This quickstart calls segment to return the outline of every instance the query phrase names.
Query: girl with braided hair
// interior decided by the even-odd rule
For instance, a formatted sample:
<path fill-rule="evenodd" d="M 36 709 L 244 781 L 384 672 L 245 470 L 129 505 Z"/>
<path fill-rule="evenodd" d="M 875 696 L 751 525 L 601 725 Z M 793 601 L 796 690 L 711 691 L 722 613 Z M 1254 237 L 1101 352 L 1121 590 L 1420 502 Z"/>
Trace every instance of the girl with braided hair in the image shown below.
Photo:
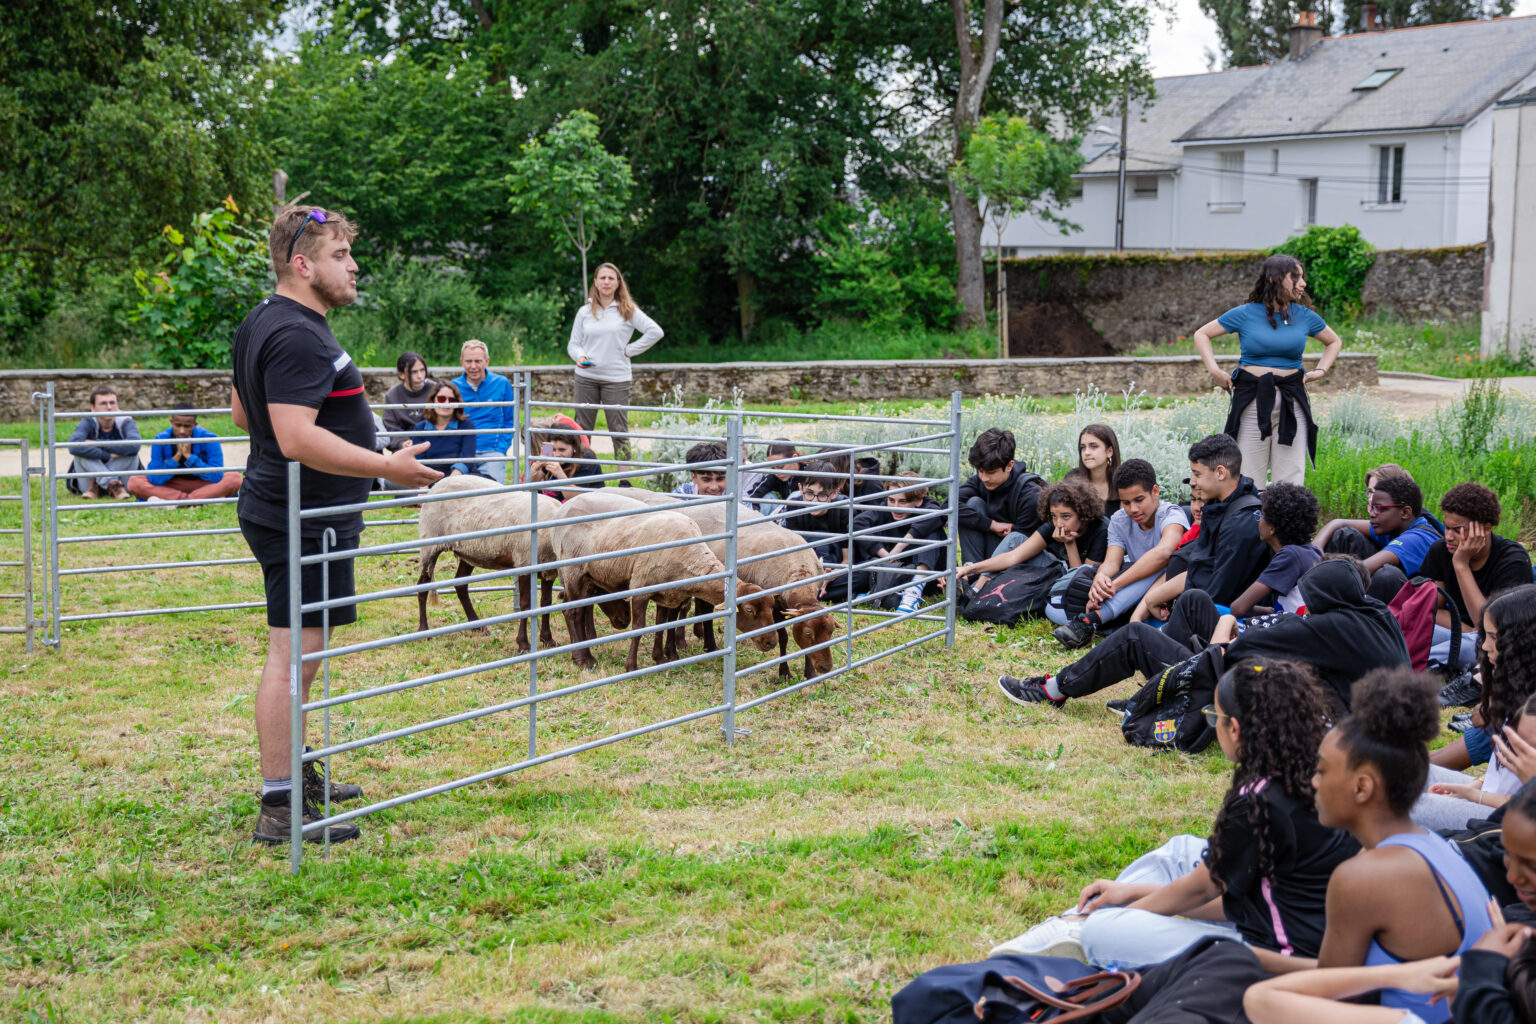
<path fill-rule="evenodd" d="M 1092 964 L 1140 967 L 1172 958 L 1208 935 L 1247 942 L 1267 970 L 1286 969 L 1289 957 L 1316 957 L 1324 930 L 1324 901 L 1333 868 L 1360 850 L 1355 839 L 1317 823 L 1310 780 L 1318 747 L 1327 726 L 1324 693 L 1307 667 L 1282 660 L 1253 660 L 1241 662 L 1222 676 L 1207 715 L 1213 722 L 1221 749 L 1237 766 L 1208 840 L 1181 835 L 1134 863 L 1114 881 L 1098 880 L 1084 888 L 1073 914 L 1048 921 L 994 952 L 1080 953 Z"/>

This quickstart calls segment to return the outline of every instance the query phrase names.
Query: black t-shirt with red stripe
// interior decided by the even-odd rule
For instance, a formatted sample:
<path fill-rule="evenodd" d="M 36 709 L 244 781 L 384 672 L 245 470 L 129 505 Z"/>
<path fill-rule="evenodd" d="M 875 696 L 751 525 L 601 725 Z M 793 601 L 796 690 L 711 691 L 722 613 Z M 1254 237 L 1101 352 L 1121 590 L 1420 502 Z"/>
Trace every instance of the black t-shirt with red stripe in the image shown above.
<path fill-rule="evenodd" d="M 251 447 L 237 508 L 239 517 L 276 529 L 287 528 L 287 465 L 274 434 L 268 408 L 269 404 L 298 405 L 318 410 L 315 423 L 351 443 L 373 451 L 376 440 L 375 425 L 359 370 L 331 334 L 324 316 L 293 300 L 274 295 L 264 300 L 248 314 L 236 333 L 233 346 L 233 380 L 247 418 Z M 366 500 L 372 481 L 321 472 L 305 466 L 300 473 L 300 505 L 306 509 L 355 503 Z M 305 519 L 302 534 L 314 538 L 331 526 L 340 538 L 354 536 L 363 529 L 360 512 Z"/>

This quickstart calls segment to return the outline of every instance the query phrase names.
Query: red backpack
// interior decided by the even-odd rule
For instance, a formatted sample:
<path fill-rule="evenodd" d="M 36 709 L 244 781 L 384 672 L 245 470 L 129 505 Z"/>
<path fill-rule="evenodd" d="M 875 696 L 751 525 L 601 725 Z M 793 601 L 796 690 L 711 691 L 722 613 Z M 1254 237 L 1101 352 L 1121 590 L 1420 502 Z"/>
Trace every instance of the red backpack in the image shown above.
<path fill-rule="evenodd" d="M 1443 587 L 1433 580 L 1422 576 L 1416 576 L 1406 582 L 1388 605 L 1403 632 L 1412 666 L 1417 671 L 1426 670 L 1433 637 L 1436 614 L 1443 598 L 1446 607 L 1450 610 L 1453 621 L 1459 624 L 1460 612 L 1454 600 Z M 1455 627 L 1451 630 L 1450 665 L 1458 665 L 1462 631 Z"/>

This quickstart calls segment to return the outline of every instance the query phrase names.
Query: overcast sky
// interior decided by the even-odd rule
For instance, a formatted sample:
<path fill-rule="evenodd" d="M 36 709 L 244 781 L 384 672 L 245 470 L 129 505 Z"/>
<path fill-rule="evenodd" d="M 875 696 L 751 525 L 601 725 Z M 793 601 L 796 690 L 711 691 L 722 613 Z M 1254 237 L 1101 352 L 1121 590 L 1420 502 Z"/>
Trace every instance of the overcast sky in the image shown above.
<path fill-rule="evenodd" d="M 1214 23 L 1200 11 L 1197 0 L 1175 0 L 1175 14 L 1172 24 L 1159 20 L 1154 26 L 1150 39 L 1151 61 L 1154 74 L 1158 76 L 1197 74 L 1207 71 L 1206 51 L 1216 51 L 1217 41 Z M 1516 0 L 1514 15 L 1536 15 L 1536 0 Z"/>

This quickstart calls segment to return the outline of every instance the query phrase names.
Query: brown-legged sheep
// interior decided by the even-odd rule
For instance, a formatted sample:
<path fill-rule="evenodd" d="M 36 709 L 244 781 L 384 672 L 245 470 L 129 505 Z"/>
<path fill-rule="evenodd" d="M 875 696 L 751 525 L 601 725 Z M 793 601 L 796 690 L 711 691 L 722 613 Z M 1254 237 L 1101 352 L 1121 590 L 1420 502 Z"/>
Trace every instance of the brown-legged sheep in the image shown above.
<path fill-rule="evenodd" d="M 423 539 L 529 523 L 531 508 L 529 493 L 506 492 L 423 503 L 419 521 L 419 537 Z M 530 532 L 519 532 L 425 546 L 420 550 L 420 584 L 434 581 L 436 561 L 442 554 L 451 552 L 459 558 L 456 578 L 468 577 L 474 569 L 503 570 L 530 565 Z M 474 475 L 449 476 L 434 484 L 428 494 L 463 493 L 498 487 L 494 481 Z M 541 605 L 546 610 L 540 620 L 539 643 L 554 647 L 549 616 L 555 572 L 541 572 Z M 538 529 L 538 554 L 540 563 L 553 562 L 556 556 L 551 529 Z M 537 496 L 539 522 L 555 522 L 561 505 L 542 494 Z M 454 589 L 469 621 L 479 618 L 471 601 L 467 581 Z M 531 576 L 522 574 L 517 580 L 519 607 L 527 609 L 531 603 Z M 527 617 L 518 621 L 517 647 L 520 653 L 529 651 Z M 433 590 L 418 593 L 419 629 L 427 630 L 426 605 Z"/>
<path fill-rule="evenodd" d="M 723 565 L 702 542 L 639 554 L 615 554 L 559 569 L 565 600 L 575 601 L 603 594 L 676 582 L 678 586 L 629 598 L 631 627 L 644 627 L 647 606 L 653 601 L 661 608 L 673 608 L 698 598 L 717 606 L 724 602 L 725 581 L 686 582 L 694 578 L 723 572 Z M 608 520 L 554 527 L 553 540 L 558 560 L 595 556 L 652 544 L 698 538 L 703 535 L 693 520 L 660 506 L 645 513 Z M 644 505 L 613 491 L 595 491 L 573 497 L 559 511 L 563 518 L 640 508 Z M 748 584 L 738 585 L 737 623 L 744 632 L 772 622 L 771 601 L 750 599 L 760 588 Z M 590 605 L 564 611 L 572 644 L 597 638 Z M 637 669 L 640 637 L 632 637 L 625 671 Z M 590 668 L 596 663 L 588 648 L 572 652 L 578 668 Z M 652 649 L 658 663 L 670 659 L 658 633 Z"/>

